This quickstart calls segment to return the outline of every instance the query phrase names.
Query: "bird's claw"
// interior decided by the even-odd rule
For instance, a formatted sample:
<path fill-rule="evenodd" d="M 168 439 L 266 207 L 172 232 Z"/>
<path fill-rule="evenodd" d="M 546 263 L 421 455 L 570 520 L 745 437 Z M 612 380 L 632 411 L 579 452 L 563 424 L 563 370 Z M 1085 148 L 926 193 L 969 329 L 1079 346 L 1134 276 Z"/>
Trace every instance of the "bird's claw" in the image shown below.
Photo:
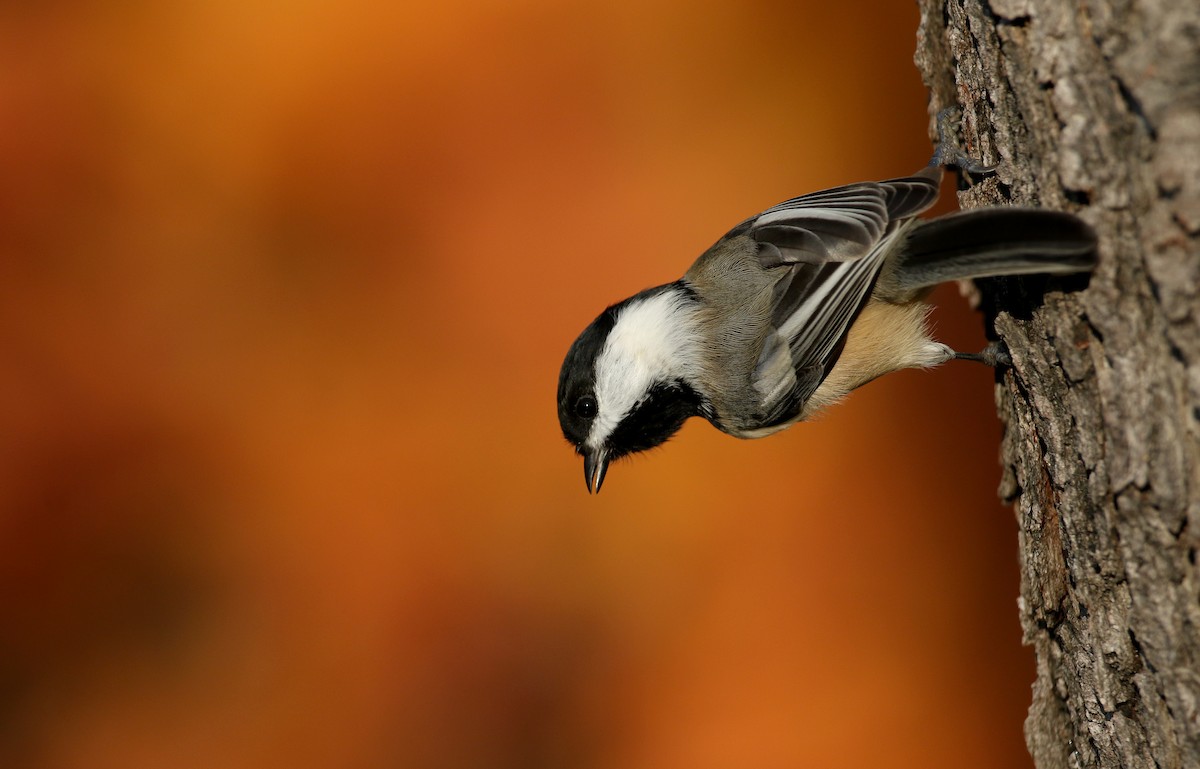
<path fill-rule="evenodd" d="M 969 353 L 955 352 L 954 357 L 959 360 L 970 360 L 985 364 L 993 368 L 1012 367 L 1013 363 L 1011 355 L 1004 341 L 992 341 L 984 349 L 977 353 Z"/>
<path fill-rule="evenodd" d="M 969 183 L 972 176 L 981 176 L 996 172 L 997 165 L 988 165 L 963 153 L 958 147 L 956 142 L 947 139 L 950 134 L 947 125 L 952 115 L 958 111 L 956 107 L 947 107 L 939 112 L 936 121 L 938 144 L 930 161 L 929 166 L 954 168 L 960 172 Z"/>

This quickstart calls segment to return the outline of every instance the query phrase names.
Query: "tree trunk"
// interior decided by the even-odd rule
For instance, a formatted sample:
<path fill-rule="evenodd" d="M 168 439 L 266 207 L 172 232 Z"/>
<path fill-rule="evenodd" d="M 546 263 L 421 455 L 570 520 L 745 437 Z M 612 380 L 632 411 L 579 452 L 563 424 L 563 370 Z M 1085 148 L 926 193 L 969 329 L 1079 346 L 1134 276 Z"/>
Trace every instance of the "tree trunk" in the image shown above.
<path fill-rule="evenodd" d="M 1026 642 L 1036 649 L 1037 677 L 1025 729 L 1027 743 L 1038 769 L 1066 767 L 1200 768 L 1200 574 L 1195 563 L 1200 531 L 1200 18 L 1197 0 L 920 0 L 922 17 L 916 60 L 931 91 L 931 116 L 946 106 L 962 106 L 960 143 L 967 154 L 998 166 L 997 173 L 960 194 L 962 207 L 1015 204 L 1074 210 L 1095 226 L 1101 240 L 1100 264 L 1089 282 L 994 280 L 981 285 L 985 313 L 1012 353 L 1014 366 L 999 375 L 996 397 L 1005 428 L 1001 494 L 1016 505 L 1022 575 L 1020 609 Z"/>

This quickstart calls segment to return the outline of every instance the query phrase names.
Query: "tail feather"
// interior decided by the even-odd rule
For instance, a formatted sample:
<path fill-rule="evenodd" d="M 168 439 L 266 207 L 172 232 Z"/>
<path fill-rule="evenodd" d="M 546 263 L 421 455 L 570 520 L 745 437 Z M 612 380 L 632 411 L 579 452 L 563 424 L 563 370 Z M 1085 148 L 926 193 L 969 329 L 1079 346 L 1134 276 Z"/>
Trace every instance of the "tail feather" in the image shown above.
<path fill-rule="evenodd" d="M 919 223 L 908 232 L 905 246 L 891 270 L 889 292 L 899 296 L 948 281 L 993 276 L 1029 274 L 1070 274 L 1090 270 L 1096 263 L 1096 235 L 1090 227 L 1076 216 L 1063 212 L 1038 209 L 997 207 L 959 212 Z"/>

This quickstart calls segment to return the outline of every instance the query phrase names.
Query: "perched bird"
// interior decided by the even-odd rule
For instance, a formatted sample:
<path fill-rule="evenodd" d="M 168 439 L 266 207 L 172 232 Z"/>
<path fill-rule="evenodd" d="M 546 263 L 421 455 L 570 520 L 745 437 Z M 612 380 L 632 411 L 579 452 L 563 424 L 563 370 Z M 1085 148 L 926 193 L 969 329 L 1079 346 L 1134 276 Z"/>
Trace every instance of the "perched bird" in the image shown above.
<path fill-rule="evenodd" d="M 908 177 L 847 185 L 787 200 L 737 225 L 700 256 L 679 280 L 645 290 L 604 310 L 571 345 L 562 367 L 557 392 L 558 415 L 564 436 L 583 458 L 587 488 L 598 493 L 611 460 L 663 444 L 691 416 L 702 416 L 721 431 L 743 439 L 765 437 L 806 418 L 881 375 L 904 368 L 930 368 L 955 357 L 987 360 L 987 355 L 958 353 L 931 338 L 923 297 L 937 284 L 960 279 L 1036 273 L 1065 274 L 1090 270 L 1096 259 L 1096 237 L 1088 225 L 1069 213 L 1026 208 L 998 207 L 960 212 L 928 220 L 915 218 L 936 202 L 944 164 L 972 171 L 988 170 L 948 154 L 943 142 L 928 167 Z"/>

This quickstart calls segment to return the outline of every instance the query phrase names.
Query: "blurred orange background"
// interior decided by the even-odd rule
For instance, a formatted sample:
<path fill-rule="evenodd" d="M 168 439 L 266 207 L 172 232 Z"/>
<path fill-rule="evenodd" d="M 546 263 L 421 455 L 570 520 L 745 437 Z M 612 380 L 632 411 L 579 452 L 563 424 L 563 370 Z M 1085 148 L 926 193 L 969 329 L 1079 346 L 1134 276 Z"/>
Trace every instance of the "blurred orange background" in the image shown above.
<path fill-rule="evenodd" d="M 837 184 L 909 173 L 929 157 L 925 92 L 911 60 L 918 14 L 910 3 L 644 1 L 623 6 L 537 0 L 102 3 L 49 1 L 0 9 L 0 767 L 147 767 L 673 768 L 1029 766 L 1020 733 L 1034 668 L 1019 635 L 1014 521 L 996 499 L 998 438 L 989 370 L 964 364 L 884 378 L 817 420 L 765 441 L 739 442 L 694 419 L 668 447 L 612 468 L 602 495 L 592 498 L 554 416 L 558 369 L 569 342 L 607 304 L 678 275 L 729 226 L 786 197 Z M 942 340 L 967 350 L 983 345 L 981 322 L 948 287 L 936 317 Z"/>

